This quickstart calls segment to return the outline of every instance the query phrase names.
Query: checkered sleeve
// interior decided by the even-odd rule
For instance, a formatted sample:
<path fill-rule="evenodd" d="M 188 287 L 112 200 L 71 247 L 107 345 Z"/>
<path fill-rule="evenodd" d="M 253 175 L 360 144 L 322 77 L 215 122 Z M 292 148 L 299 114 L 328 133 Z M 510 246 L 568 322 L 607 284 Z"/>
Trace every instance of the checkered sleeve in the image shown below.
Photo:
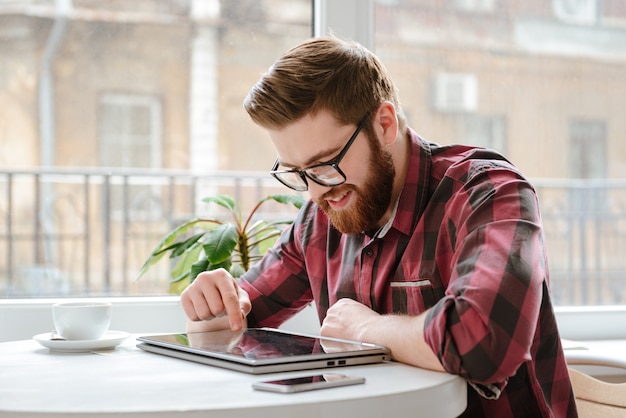
<path fill-rule="evenodd" d="M 254 309 L 248 316 L 248 326 L 253 327 L 258 326 L 277 327 L 298 312 L 313 299 L 303 257 L 303 245 L 306 245 L 306 238 L 301 237 L 305 230 L 303 226 L 309 223 L 315 211 L 313 205 L 309 201 L 299 213 L 294 223 L 284 231 L 273 247 L 265 255 L 260 262 L 255 265 L 238 280 L 239 284 L 249 295 Z"/>
<path fill-rule="evenodd" d="M 443 179 L 455 184 L 450 187 L 455 191 L 447 203 L 446 212 L 449 218 L 442 223 L 454 253 L 449 266 L 450 277 L 445 296 L 429 312 L 425 328 L 425 338 L 447 371 L 464 377 L 486 398 L 497 398 L 510 377 L 514 375 L 522 363 L 531 359 L 531 348 L 537 326 L 541 302 L 543 282 L 546 278 L 545 256 L 540 219 L 534 190 L 525 179 L 512 170 L 493 162 L 474 162 L 464 177 Z"/>

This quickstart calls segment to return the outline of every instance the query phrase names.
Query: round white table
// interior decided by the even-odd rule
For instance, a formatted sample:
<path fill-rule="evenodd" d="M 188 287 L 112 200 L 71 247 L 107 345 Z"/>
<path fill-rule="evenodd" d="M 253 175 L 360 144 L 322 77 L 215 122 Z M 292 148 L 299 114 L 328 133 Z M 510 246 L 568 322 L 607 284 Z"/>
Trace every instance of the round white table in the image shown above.
<path fill-rule="evenodd" d="M 609 340 L 579 341 L 563 340 L 563 344 L 566 361 L 571 366 L 576 366 L 589 374 L 602 374 L 602 368 L 605 368 L 605 372 L 610 369 L 616 369 L 622 376 L 626 367 L 626 340 Z M 588 371 L 588 368 L 596 368 L 594 372 Z"/>
<path fill-rule="evenodd" d="M 336 368 L 332 371 L 366 377 L 366 384 L 291 394 L 281 394 L 252 390 L 253 381 L 307 374 L 307 371 L 258 375 L 251 375 L 145 352 L 136 348 L 135 336 L 130 336 L 116 349 L 107 353 L 60 353 L 49 350 L 33 340 L 0 343 L 0 417 L 66 417 L 70 414 L 93 417 L 132 416 L 183 417 L 289 418 L 353 416 L 362 418 L 371 417 L 457 417 L 466 407 L 466 382 L 459 377 L 425 370 L 393 362 L 373 365 Z"/>

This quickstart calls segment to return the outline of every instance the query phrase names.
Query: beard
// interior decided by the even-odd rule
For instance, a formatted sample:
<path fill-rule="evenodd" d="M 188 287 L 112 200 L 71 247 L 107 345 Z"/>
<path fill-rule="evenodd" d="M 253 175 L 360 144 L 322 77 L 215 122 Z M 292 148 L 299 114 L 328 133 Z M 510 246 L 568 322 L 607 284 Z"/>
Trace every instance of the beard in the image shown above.
<path fill-rule="evenodd" d="M 369 175 L 361 188 L 351 184 L 337 186 L 323 196 L 314 200 L 325 213 L 334 227 L 344 234 L 353 234 L 375 229 L 388 208 L 390 204 L 395 172 L 391 153 L 384 149 L 377 140 L 369 139 L 371 155 L 368 167 Z M 338 196 L 351 191 L 356 200 L 348 208 L 340 210 L 333 210 L 325 199 L 331 196 Z"/>

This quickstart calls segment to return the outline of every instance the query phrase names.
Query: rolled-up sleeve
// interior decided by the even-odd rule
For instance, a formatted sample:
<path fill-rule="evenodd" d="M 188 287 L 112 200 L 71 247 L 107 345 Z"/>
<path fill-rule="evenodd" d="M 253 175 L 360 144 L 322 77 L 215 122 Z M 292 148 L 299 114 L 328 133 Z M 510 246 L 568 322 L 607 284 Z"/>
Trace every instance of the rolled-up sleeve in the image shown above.
<path fill-rule="evenodd" d="M 465 377 L 484 397 L 496 397 L 506 385 L 508 378 L 514 375 L 522 363 L 531 359 L 531 348 L 536 331 L 542 296 L 542 285 L 546 278 L 546 260 L 540 219 L 535 192 L 524 178 L 512 178 L 510 170 L 501 171 L 496 168 L 477 173 L 449 201 L 447 231 L 455 247 L 455 254 L 450 263 L 450 280 L 444 297 L 429 311 L 424 331 L 426 340 L 448 372 Z"/>

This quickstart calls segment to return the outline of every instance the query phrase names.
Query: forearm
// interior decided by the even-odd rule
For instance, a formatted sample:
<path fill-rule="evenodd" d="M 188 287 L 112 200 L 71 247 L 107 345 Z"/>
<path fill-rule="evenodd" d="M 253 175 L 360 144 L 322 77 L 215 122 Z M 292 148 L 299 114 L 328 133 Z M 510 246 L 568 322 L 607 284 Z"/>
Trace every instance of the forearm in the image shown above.
<path fill-rule="evenodd" d="M 353 299 L 341 299 L 328 310 L 327 315 L 322 324 L 321 334 L 326 336 L 360 341 L 382 345 L 388 347 L 391 351 L 392 357 L 397 361 L 423 368 L 438 371 L 444 371 L 438 359 L 424 339 L 424 323 L 427 311 L 417 316 L 401 315 L 381 315 Z"/>
<path fill-rule="evenodd" d="M 391 349 L 394 360 L 422 368 L 438 371 L 445 371 L 442 366 L 437 357 L 425 340 L 423 330 L 426 313 L 425 312 L 417 316 L 395 315 L 383 315 L 372 318 L 372 324 L 362 328 L 361 340 L 374 342 L 386 346 Z"/>

